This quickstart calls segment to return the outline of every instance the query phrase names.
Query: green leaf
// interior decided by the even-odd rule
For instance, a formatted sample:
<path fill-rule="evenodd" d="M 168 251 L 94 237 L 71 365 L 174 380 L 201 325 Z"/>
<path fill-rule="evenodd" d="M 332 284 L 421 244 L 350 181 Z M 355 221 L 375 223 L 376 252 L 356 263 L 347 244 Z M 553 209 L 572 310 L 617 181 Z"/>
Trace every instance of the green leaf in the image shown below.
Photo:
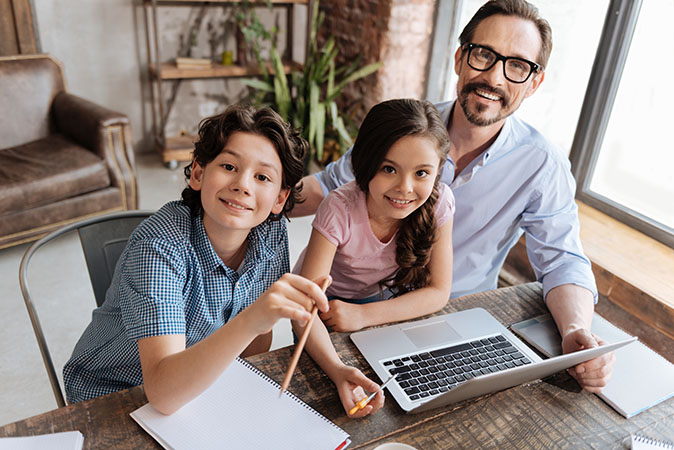
<path fill-rule="evenodd" d="M 316 153 L 318 160 L 322 159 L 323 155 L 323 151 L 325 134 L 325 106 L 323 103 L 319 103 L 316 114 L 317 125 L 316 126 Z"/>
<path fill-rule="evenodd" d="M 309 144 L 313 147 L 318 151 L 314 144 L 316 137 L 317 129 L 319 118 L 318 116 L 319 112 L 319 96 L 320 92 L 318 86 L 315 81 L 312 80 L 310 84 L 309 118 L 309 133 L 308 138 Z"/>
<path fill-rule="evenodd" d="M 336 95 L 339 94 L 346 84 L 364 77 L 369 75 L 375 72 L 382 66 L 383 62 L 375 62 L 367 65 L 357 70 L 347 77 L 339 82 L 339 83 L 335 89 L 335 93 L 332 98 L 328 98 L 325 100 L 333 100 Z"/>
<path fill-rule="evenodd" d="M 245 78 L 240 80 L 243 84 L 259 91 L 270 92 L 274 92 L 274 86 L 267 82 L 262 80 L 256 79 Z"/>

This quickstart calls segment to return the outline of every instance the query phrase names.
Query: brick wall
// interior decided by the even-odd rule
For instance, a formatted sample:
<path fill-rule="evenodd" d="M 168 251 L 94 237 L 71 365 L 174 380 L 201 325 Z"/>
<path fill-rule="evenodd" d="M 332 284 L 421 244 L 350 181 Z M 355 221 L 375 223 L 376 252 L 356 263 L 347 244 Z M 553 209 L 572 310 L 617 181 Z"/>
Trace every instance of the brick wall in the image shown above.
<path fill-rule="evenodd" d="M 406 97 L 421 98 L 425 95 L 425 81 L 432 34 L 435 1 L 431 0 L 325 0 L 320 3 L 320 8 L 325 14 L 325 19 L 319 35 L 320 42 L 324 42 L 330 34 L 334 35 L 339 49 L 338 64 L 350 64 L 358 55 L 362 55 L 361 65 L 377 61 L 385 63 L 379 72 L 352 84 L 345 89 L 343 97 L 340 101 L 340 107 L 354 116 L 355 123 L 359 123 L 371 106 L 386 99 Z"/>

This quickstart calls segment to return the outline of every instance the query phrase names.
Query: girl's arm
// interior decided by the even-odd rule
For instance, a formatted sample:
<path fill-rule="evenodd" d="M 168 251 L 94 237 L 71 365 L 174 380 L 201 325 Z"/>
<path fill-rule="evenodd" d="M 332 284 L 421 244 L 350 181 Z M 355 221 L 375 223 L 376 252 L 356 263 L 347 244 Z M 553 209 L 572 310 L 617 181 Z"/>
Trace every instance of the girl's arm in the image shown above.
<path fill-rule="evenodd" d="M 365 396 L 363 389 L 373 392 L 379 386 L 367 378 L 357 369 L 344 364 L 335 350 L 326 328 L 320 320 L 315 320 L 305 346 L 306 351 L 336 385 L 343 405 L 347 413 L 355 404 Z M 300 275 L 312 280 L 321 279 L 329 274 L 337 247 L 316 230 L 313 230 L 306 251 Z M 383 404 L 384 397 L 377 395 L 370 404 L 350 417 L 358 418 L 369 414 L 380 408 Z M 294 322 L 293 327 L 298 337 L 302 334 L 304 327 Z"/>
<path fill-rule="evenodd" d="M 360 305 L 337 301 L 330 301 L 330 310 L 326 313 L 322 313 L 321 317 L 326 325 L 339 332 L 354 331 L 370 326 L 412 319 L 436 312 L 443 308 L 449 299 L 451 291 L 452 265 L 453 258 L 452 243 L 452 218 L 446 223 L 437 229 L 437 239 L 432 248 L 431 258 L 429 263 L 430 281 L 428 286 L 382 302 L 376 302 Z"/>
<path fill-rule="evenodd" d="M 186 349 L 184 335 L 165 335 L 138 339 L 138 347 L 143 374 L 145 393 L 150 403 L 163 414 L 171 414 L 205 390 L 219 377 L 234 359 L 246 349 L 257 336 L 270 332 L 274 324 L 281 318 L 287 318 L 305 323 L 310 317 L 309 313 L 315 301 L 321 311 L 327 310 L 327 299 L 318 285 L 297 275 L 285 274 L 251 305 L 207 338 Z"/>

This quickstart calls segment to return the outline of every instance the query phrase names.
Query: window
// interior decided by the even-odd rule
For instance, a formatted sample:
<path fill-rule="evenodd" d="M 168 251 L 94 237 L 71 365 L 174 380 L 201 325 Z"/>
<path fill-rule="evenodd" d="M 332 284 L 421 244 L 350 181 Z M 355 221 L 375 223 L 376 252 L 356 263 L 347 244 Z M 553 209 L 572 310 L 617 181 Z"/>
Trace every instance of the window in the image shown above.
<path fill-rule="evenodd" d="M 674 248 L 674 146 L 669 132 L 674 124 L 674 116 L 671 106 L 674 102 L 674 92 L 668 88 L 663 88 L 674 72 L 674 34 L 670 26 L 674 17 L 674 3 L 670 0 L 650 0 L 646 2 L 627 0 L 614 0 L 608 13 L 582 111 L 571 157 L 578 186 L 577 197 L 588 204 L 657 239 Z"/>

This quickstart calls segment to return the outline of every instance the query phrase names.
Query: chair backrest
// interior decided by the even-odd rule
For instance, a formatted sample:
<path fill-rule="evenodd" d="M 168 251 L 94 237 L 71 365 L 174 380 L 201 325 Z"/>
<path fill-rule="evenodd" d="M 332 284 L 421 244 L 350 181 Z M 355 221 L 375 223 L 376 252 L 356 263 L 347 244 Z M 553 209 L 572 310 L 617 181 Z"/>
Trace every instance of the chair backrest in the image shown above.
<path fill-rule="evenodd" d="M 106 290 L 110 284 L 117 262 L 133 230 L 146 218 L 150 216 L 153 212 L 145 211 L 126 211 L 96 217 L 73 223 L 51 233 L 32 244 L 23 256 L 19 271 L 19 280 L 24 300 L 56 400 L 59 407 L 65 406 L 65 398 L 57 376 L 44 334 L 31 296 L 27 281 L 27 274 L 29 262 L 37 250 L 47 243 L 69 232 L 77 230 L 79 235 L 98 307 L 104 302 Z"/>

